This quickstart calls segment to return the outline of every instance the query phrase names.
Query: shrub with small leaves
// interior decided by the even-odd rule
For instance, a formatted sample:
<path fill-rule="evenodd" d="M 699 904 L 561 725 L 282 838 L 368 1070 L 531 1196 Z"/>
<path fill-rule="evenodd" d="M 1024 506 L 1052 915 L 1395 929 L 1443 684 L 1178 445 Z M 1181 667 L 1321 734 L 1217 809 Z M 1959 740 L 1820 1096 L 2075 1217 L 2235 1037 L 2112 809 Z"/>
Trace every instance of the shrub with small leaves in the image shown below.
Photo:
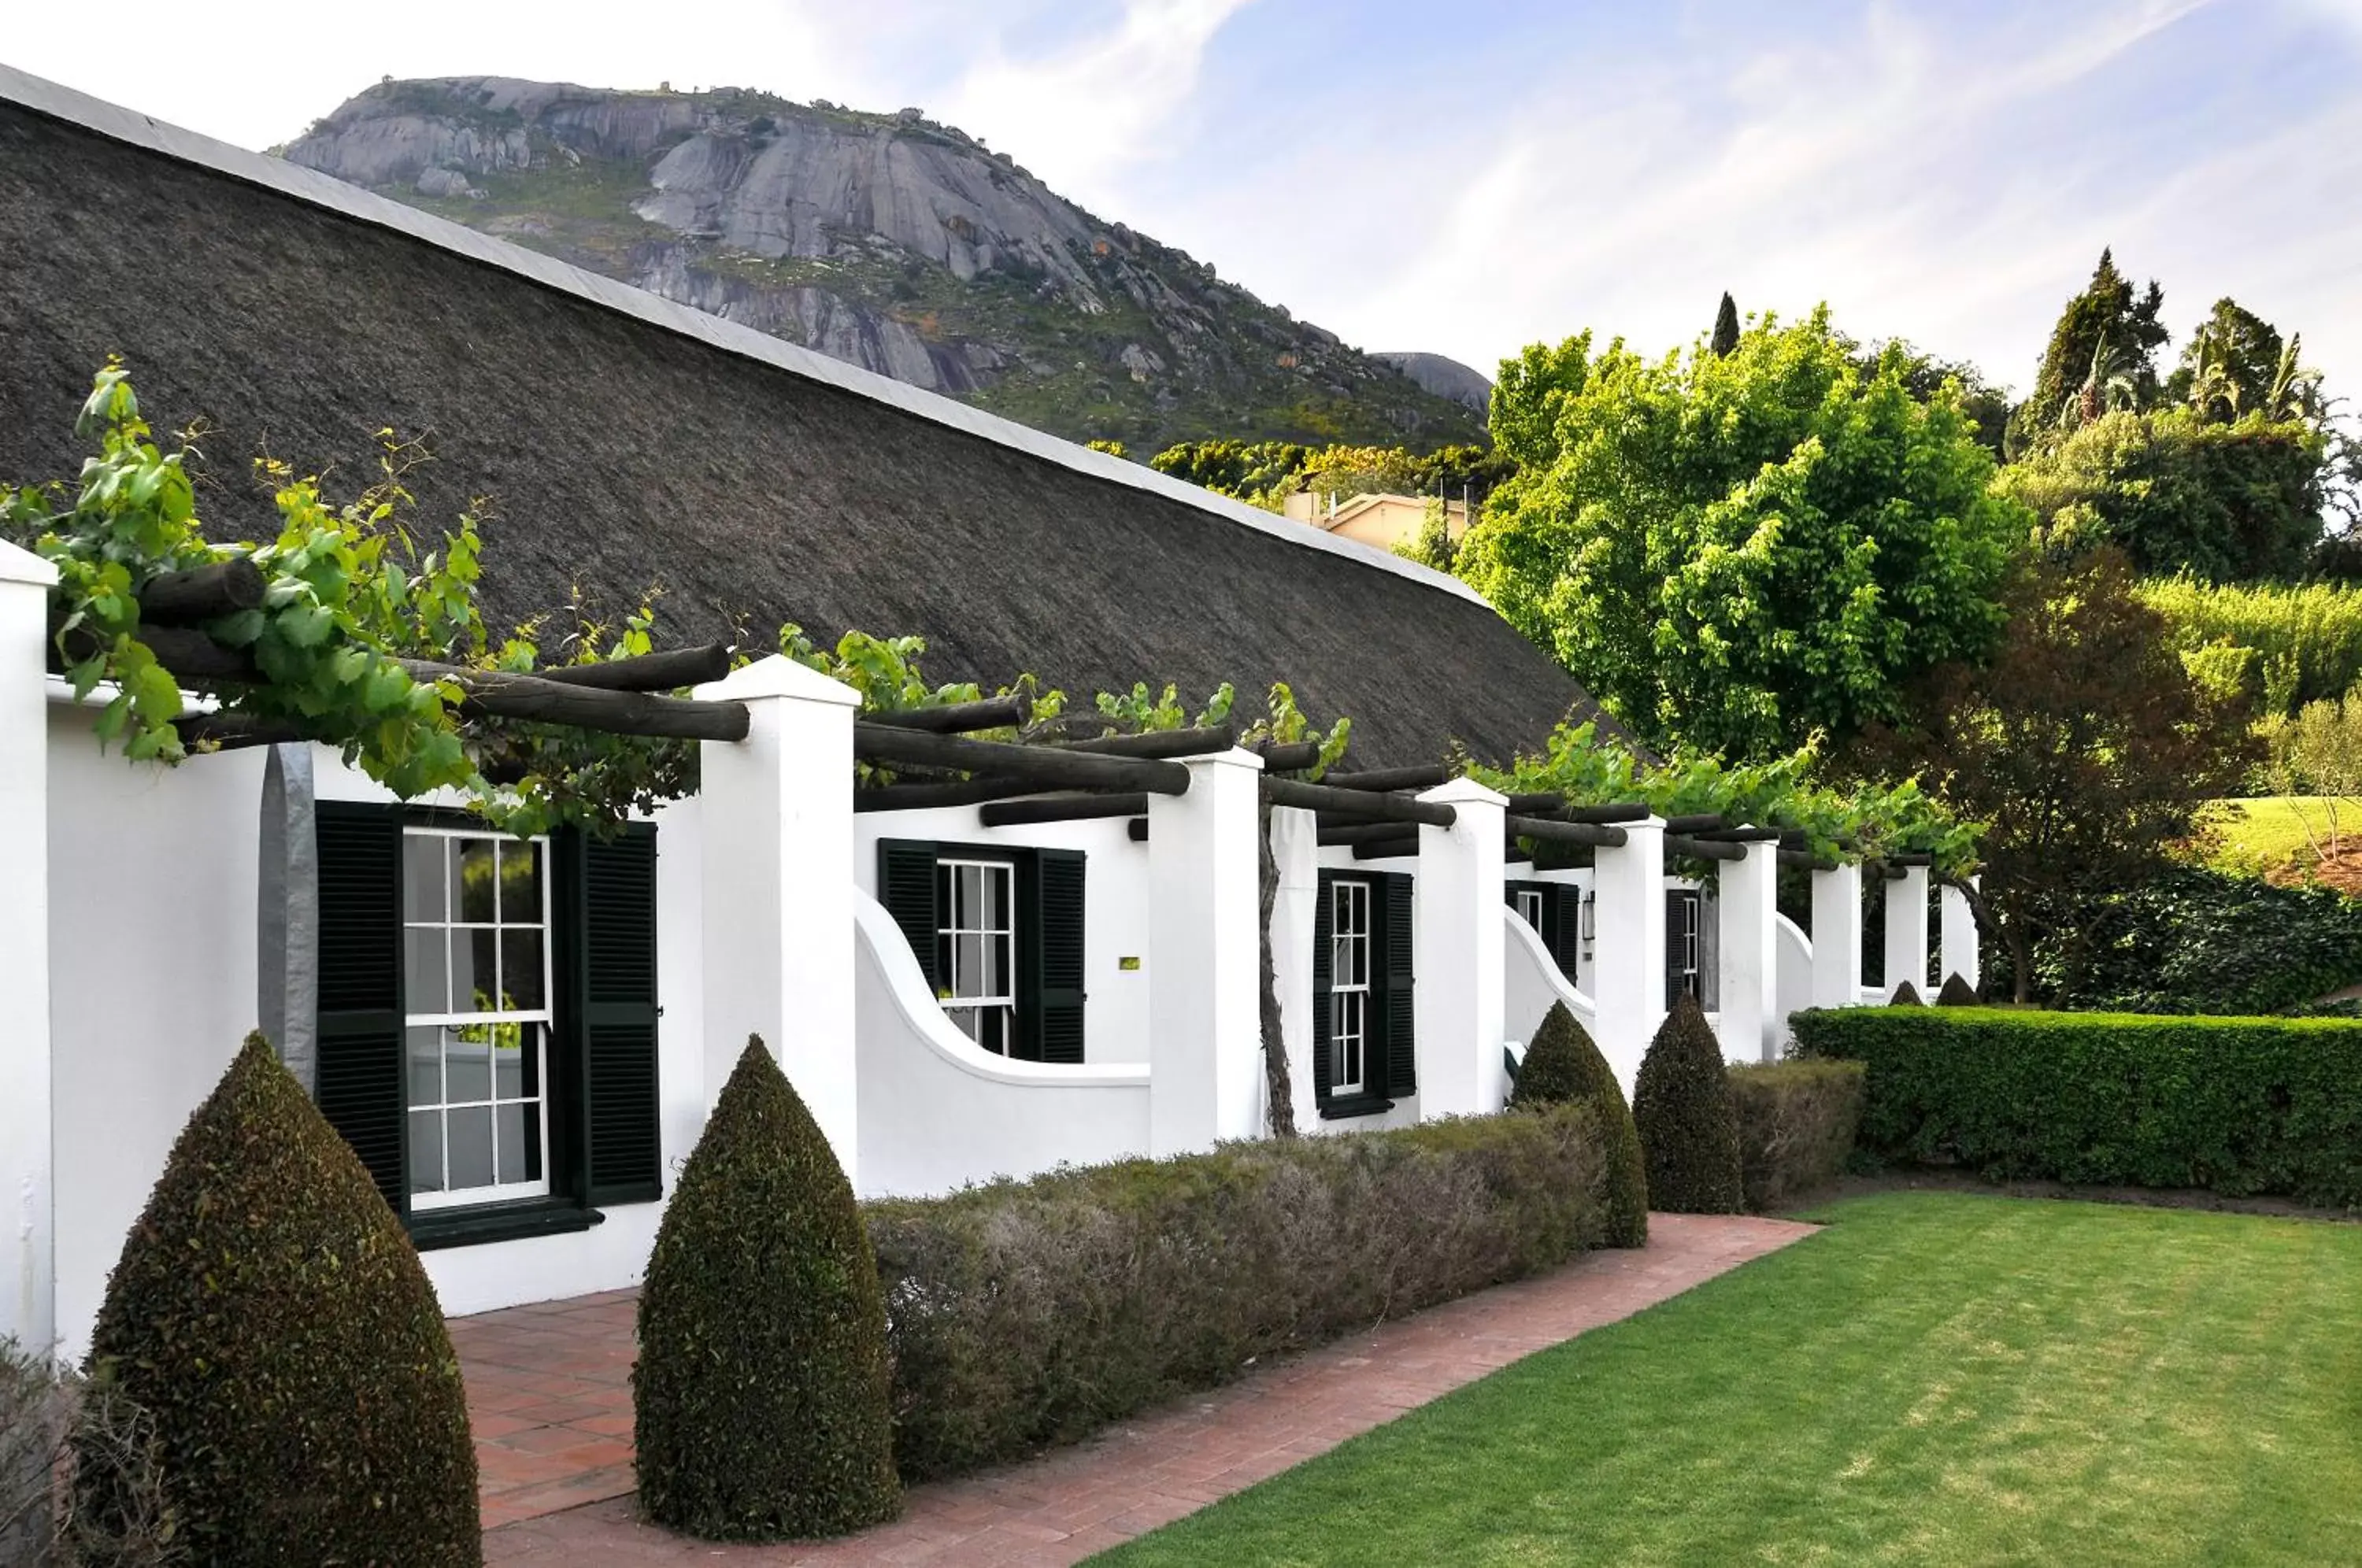
<path fill-rule="evenodd" d="M 1972 1007 L 1981 1005 L 1976 989 L 1956 972 L 1948 976 L 1938 992 L 1936 1005 L 1948 1007 Z"/>
<path fill-rule="evenodd" d="M 1915 1007 L 1924 1005 L 1916 988 L 1910 981 L 1906 980 L 1896 986 L 1888 1005 L 1901 1007 Z"/>
<path fill-rule="evenodd" d="M 900 1506 L 893 1456 L 884 1304 L 875 1256 L 849 1182 L 821 1129 L 759 1039 L 750 1039 L 682 1173 L 659 1230 L 641 1293 L 634 1385 L 638 1477 L 642 1505 L 654 1521 L 708 1539 L 767 1540 L 839 1535 L 893 1517 Z"/>
<path fill-rule="evenodd" d="M 1608 1231 L 1604 1244 L 1622 1248 L 1646 1245 L 1649 1199 L 1644 1159 L 1633 1118 L 1612 1071 L 1590 1036 L 1563 1003 L 1554 1003 L 1535 1034 L 1520 1066 L 1510 1103 L 1512 1108 L 1533 1109 L 1573 1101 L 1591 1106 L 1601 1140 L 1607 1170 L 1602 1197 Z"/>
<path fill-rule="evenodd" d="M 181 1135 L 112 1275 L 94 1335 L 93 1378 L 134 1402 L 150 1419 L 170 1514 L 193 1561 L 268 1568 L 337 1564 L 432 1568 L 481 1562 L 477 1472 L 460 1371 L 434 1293 L 409 1239 L 360 1163 L 259 1034 L 253 1034 Z M 127 1525 L 149 1499 L 123 1489 L 131 1473 L 117 1464 L 79 1471 L 79 1511 L 101 1530 Z"/>
<path fill-rule="evenodd" d="M 1747 1206 L 1753 1212 L 1769 1212 L 1794 1196 L 1836 1181 L 1853 1148 L 1863 1106 L 1864 1071 L 1860 1062 L 1793 1060 L 1729 1067 L 1727 1077 L 1740 1146 L 1742 1185 Z"/>
<path fill-rule="evenodd" d="M 1681 1213 L 1734 1213 L 1744 1209 L 1741 1167 L 1735 1116 L 1719 1043 L 1694 996 L 1681 995 L 1647 1051 L 1636 1079 L 1633 1116 L 1645 1156 L 1647 1189 L 1651 1202 L 1659 1210 Z"/>

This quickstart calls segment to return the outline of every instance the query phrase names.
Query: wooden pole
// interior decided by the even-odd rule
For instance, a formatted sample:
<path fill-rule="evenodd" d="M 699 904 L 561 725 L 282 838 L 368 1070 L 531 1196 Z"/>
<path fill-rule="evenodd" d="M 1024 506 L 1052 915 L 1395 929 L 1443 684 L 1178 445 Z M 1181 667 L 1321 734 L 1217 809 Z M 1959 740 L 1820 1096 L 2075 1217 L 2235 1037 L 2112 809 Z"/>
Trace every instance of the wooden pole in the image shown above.
<path fill-rule="evenodd" d="M 999 775 L 950 782 L 928 783 L 900 783 L 855 789 L 852 806 L 856 812 L 965 806 L 1042 793 L 1041 784 Z"/>
<path fill-rule="evenodd" d="M 1331 772 L 1322 781 L 1323 787 L 1342 790 L 1384 791 L 1432 789 L 1458 777 L 1458 769 L 1443 765 L 1347 772 Z"/>
<path fill-rule="evenodd" d="M 1623 828 L 1612 825 L 1565 822 L 1518 815 L 1507 815 L 1505 820 L 1507 830 L 1515 835 L 1542 842 L 1584 845 L 1598 847 L 1622 847 L 1628 843 L 1628 834 Z"/>
<path fill-rule="evenodd" d="M 1707 840 L 1668 833 L 1664 839 L 1664 853 L 1669 856 L 1679 856 L 1728 862 L 1744 861 L 1747 852 L 1741 845 L 1724 841 Z"/>
<path fill-rule="evenodd" d="M 189 624 L 261 606 L 267 587 L 263 575 L 249 558 L 236 557 L 195 568 L 164 572 L 151 578 L 138 589 L 139 616 L 143 624 Z"/>
<path fill-rule="evenodd" d="M 1264 742 L 1255 748 L 1264 760 L 1266 773 L 1304 771 L 1319 765 L 1320 745 L 1312 742 L 1283 743 Z"/>
<path fill-rule="evenodd" d="M 1200 728 L 1152 732 L 1053 744 L 1055 749 L 1083 754 L 1157 758 L 1173 758 L 1206 756 L 1227 751 L 1236 746 L 1236 730 L 1230 724 Z"/>
<path fill-rule="evenodd" d="M 456 684 L 461 690 L 460 712 L 469 714 L 518 719 L 650 738 L 676 738 L 733 742 L 745 739 L 751 724 L 745 704 L 734 701 L 708 701 L 566 684 L 534 675 L 466 668 L 411 658 L 395 661 L 419 680 Z"/>
<path fill-rule="evenodd" d="M 1725 828 L 1726 820 L 1721 813 L 1699 813 L 1666 818 L 1665 830 L 1668 834 L 1691 834 Z"/>
<path fill-rule="evenodd" d="M 1321 825 L 1317 828 L 1317 845 L 1321 847 L 1350 846 L 1373 841 L 1404 837 L 1407 830 L 1405 824 L 1394 822 L 1372 822 L 1363 819 L 1350 823 L 1332 825 Z"/>
<path fill-rule="evenodd" d="M 537 670 L 532 672 L 545 679 L 564 684 L 605 690 L 650 692 L 671 691 L 723 679 L 730 670 L 729 650 L 720 643 Z"/>
<path fill-rule="evenodd" d="M 1021 696 L 989 698 L 933 707 L 860 714 L 859 723 L 944 734 L 1021 726 L 1031 715 L 1031 701 Z"/>
<path fill-rule="evenodd" d="M 1786 848 L 1783 847 L 1774 852 L 1777 865 L 1818 871 L 1832 871 L 1838 868 L 1840 863 L 1832 858 L 1817 856 L 1807 850 Z"/>
<path fill-rule="evenodd" d="M 1188 790 L 1189 769 L 1170 760 L 1093 755 L 1064 749 L 983 741 L 855 721 L 854 752 L 859 759 L 882 763 L 957 767 L 977 774 L 1024 778 L 1044 788 L 1112 789 L 1180 796 Z"/>
<path fill-rule="evenodd" d="M 1407 796 L 1342 788 L 1266 776 L 1261 782 L 1267 799 L 1275 806 L 1296 807 L 1364 818 L 1450 827 L 1456 820 L 1456 813 L 1451 806 L 1419 801 Z"/>
<path fill-rule="evenodd" d="M 995 827 L 1114 817 L 1142 817 L 1148 808 L 1148 796 L 1143 792 L 1126 793 L 1076 793 L 1051 795 L 1027 800 L 1015 800 L 981 805 L 978 815 L 983 827 Z"/>

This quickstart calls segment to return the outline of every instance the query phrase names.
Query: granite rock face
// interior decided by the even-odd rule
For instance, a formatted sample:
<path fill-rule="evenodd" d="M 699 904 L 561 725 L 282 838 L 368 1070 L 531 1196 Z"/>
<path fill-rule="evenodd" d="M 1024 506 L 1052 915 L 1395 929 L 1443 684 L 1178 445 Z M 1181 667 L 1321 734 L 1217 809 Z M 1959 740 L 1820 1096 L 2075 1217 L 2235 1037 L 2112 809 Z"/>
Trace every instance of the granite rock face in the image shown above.
<path fill-rule="evenodd" d="M 1215 436 L 1385 442 L 1422 447 L 1478 437 L 1482 404 L 1366 354 L 1217 278 L 1209 266 L 1068 203 L 1009 158 L 911 108 L 880 116 L 730 88 L 693 94 L 612 90 L 485 77 L 385 83 L 349 100 L 283 150 L 289 160 L 910 383 L 961 397 L 1071 438 L 1120 438 L 1142 457 L 1173 440 Z"/>

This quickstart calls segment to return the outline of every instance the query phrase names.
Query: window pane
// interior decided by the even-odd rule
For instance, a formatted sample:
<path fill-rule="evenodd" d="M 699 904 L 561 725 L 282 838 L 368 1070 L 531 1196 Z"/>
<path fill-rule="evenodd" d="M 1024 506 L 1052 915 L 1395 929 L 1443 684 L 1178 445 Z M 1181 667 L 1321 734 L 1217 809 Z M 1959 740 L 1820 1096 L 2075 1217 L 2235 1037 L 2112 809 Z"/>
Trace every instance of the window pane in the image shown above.
<path fill-rule="evenodd" d="M 461 1012 L 497 1011 L 500 1005 L 494 990 L 497 984 L 497 932 L 491 928 L 462 929 L 452 932 L 452 1010 Z"/>
<path fill-rule="evenodd" d="M 984 967 L 981 978 L 984 994 L 1004 998 L 1012 994 L 1010 978 L 1011 973 L 1010 952 L 1011 938 L 1006 936 L 991 936 L 984 939 Z"/>
<path fill-rule="evenodd" d="M 496 843 L 490 838 L 459 838 L 458 872 L 459 920 L 491 923 L 495 918 Z"/>
<path fill-rule="evenodd" d="M 535 1181 L 541 1178 L 538 1106 L 528 1103 L 500 1106 L 496 1110 L 498 1181 L 504 1184 Z"/>
<path fill-rule="evenodd" d="M 405 1006 L 410 1012 L 430 1014 L 448 1010 L 449 980 L 447 959 L 447 929 L 438 927 L 406 930 Z"/>
<path fill-rule="evenodd" d="M 526 1087 L 527 1059 L 538 1053 L 538 1039 L 534 1026 L 495 1025 L 491 1056 L 496 1098 L 505 1100 L 516 1099 L 530 1092 Z"/>
<path fill-rule="evenodd" d="M 957 876 L 958 894 L 956 903 L 955 924 L 960 930 L 974 930 L 981 924 L 983 914 L 982 886 L 983 869 L 975 866 L 965 866 L 958 868 Z"/>
<path fill-rule="evenodd" d="M 489 1031 L 481 1025 L 446 1031 L 446 1078 L 448 1099 L 453 1103 L 491 1099 L 491 1087 Z"/>
<path fill-rule="evenodd" d="M 991 994 L 982 988 L 984 965 L 983 960 L 984 937 L 963 933 L 955 939 L 955 994 L 963 997 L 975 997 Z"/>
<path fill-rule="evenodd" d="M 1012 877 L 1007 869 L 997 868 L 987 874 L 988 900 L 985 914 L 985 923 L 989 929 L 1007 930 L 1012 926 L 1010 905 Z"/>
<path fill-rule="evenodd" d="M 430 1106 L 441 1103 L 441 1031 L 432 1027 L 412 1027 L 405 1030 L 407 1061 L 408 1103 L 411 1107 Z"/>
<path fill-rule="evenodd" d="M 447 841 L 438 835 L 405 834 L 403 847 L 404 873 L 404 921 L 409 922 L 436 922 L 445 918 L 445 867 Z"/>
<path fill-rule="evenodd" d="M 432 1193 L 443 1190 L 441 1114 L 431 1110 L 410 1113 L 408 1123 L 408 1160 L 410 1190 L 414 1193 Z"/>
<path fill-rule="evenodd" d="M 545 1006 L 543 953 L 543 933 L 538 928 L 504 928 L 500 934 L 502 968 L 503 1008 L 511 1010 L 535 1010 Z"/>
<path fill-rule="evenodd" d="M 538 844 L 510 842 L 500 846 L 500 916 L 504 922 L 539 923 L 542 919 Z"/>
<path fill-rule="evenodd" d="M 1010 1019 L 1010 1010 L 1004 1007 L 978 1010 L 977 1039 L 987 1051 L 1005 1055 L 1009 1053 Z"/>
<path fill-rule="evenodd" d="M 453 1190 L 491 1185 L 494 1177 L 492 1112 L 491 1107 L 475 1107 L 447 1111 L 448 1188 Z"/>

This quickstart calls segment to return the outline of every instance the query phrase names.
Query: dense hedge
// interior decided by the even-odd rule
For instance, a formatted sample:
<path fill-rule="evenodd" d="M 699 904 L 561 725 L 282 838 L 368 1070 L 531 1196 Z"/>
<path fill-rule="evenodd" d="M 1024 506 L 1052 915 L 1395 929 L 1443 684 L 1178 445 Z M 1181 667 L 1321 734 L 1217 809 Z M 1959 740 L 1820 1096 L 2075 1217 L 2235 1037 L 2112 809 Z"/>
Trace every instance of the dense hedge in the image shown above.
<path fill-rule="evenodd" d="M 1868 1068 L 1860 1143 L 1866 1151 L 1893 1161 L 1959 1164 L 1992 1177 L 2209 1189 L 2227 1195 L 2279 1194 L 2325 1206 L 2362 1207 L 2362 1022 L 2325 1020 L 2141 1016 L 2002 1010 L 1863 1009 L 1799 1011 L 1790 1021 L 1801 1049 L 1816 1056 L 1860 1059 Z"/>
<path fill-rule="evenodd" d="M 1653 1208 L 1674 1213 L 1733 1213 L 1744 1209 L 1737 1129 L 1719 1042 L 1693 996 L 1680 995 L 1650 1045 L 1636 1077 L 1633 1115 L 1645 1156 L 1647 1189 Z"/>
<path fill-rule="evenodd" d="M 963 1471 L 1079 1438 L 1137 1409 L 1238 1376 L 1255 1362 L 1555 1264 L 1604 1239 L 1604 1157 L 1589 1109 L 1573 1105 L 1387 1132 L 1234 1144 L 1204 1155 L 1062 1170 L 1022 1183 L 1002 1181 L 936 1199 L 871 1203 L 868 1222 L 887 1294 L 900 1468 L 910 1479 Z"/>
<path fill-rule="evenodd" d="M 2194 867 L 2157 876 L 2135 889 L 2098 899 L 2081 919 L 2088 940 L 2072 954 L 2046 946 L 2036 954 L 2038 989 L 2058 1006 L 2142 1013 L 2266 1013 L 2300 1004 L 2362 979 L 2362 902 L 2326 888 L 2290 888 Z"/>
<path fill-rule="evenodd" d="M 1594 1041 L 1563 1003 L 1554 1003 L 1534 1035 L 1519 1068 L 1509 1105 L 1529 1110 L 1568 1102 L 1590 1104 L 1601 1132 L 1607 1165 L 1603 1198 L 1606 1210 L 1606 1246 L 1632 1249 L 1646 1245 L 1649 1200 L 1644 1157 L 1632 1115 L 1613 1073 Z"/>
<path fill-rule="evenodd" d="M 641 1291 L 634 1383 L 637 1472 L 642 1506 L 655 1521 L 709 1539 L 773 1539 L 836 1535 L 893 1517 L 900 1505 L 892 1456 L 884 1314 L 876 1265 L 850 1184 L 822 1132 L 761 1041 L 750 1039 L 684 1169 L 660 1226 Z"/>
<path fill-rule="evenodd" d="M 434 1294 L 408 1237 L 346 1141 L 330 1127 L 259 1034 L 253 1034 L 181 1135 L 112 1275 L 93 1338 L 93 1376 L 137 1404 L 150 1418 L 171 1519 L 194 1562 L 248 1565 L 433 1568 L 480 1562 L 478 1480 L 459 1368 Z M 81 1512 L 108 1532 L 131 1529 L 150 1505 L 121 1465 L 78 1470 Z M 105 1434 L 84 1432 L 84 1451 Z"/>
<path fill-rule="evenodd" d="M 1747 1207 L 1757 1213 L 1774 1209 L 1794 1197 L 1835 1181 L 1852 1151 L 1863 1105 L 1864 1067 L 1860 1062 L 1793 1060 L 1772 1064 L 1737 1066 L 1727 1069 L 1727 1082 L 1738 1134 L 1742 1185 Z"/>

